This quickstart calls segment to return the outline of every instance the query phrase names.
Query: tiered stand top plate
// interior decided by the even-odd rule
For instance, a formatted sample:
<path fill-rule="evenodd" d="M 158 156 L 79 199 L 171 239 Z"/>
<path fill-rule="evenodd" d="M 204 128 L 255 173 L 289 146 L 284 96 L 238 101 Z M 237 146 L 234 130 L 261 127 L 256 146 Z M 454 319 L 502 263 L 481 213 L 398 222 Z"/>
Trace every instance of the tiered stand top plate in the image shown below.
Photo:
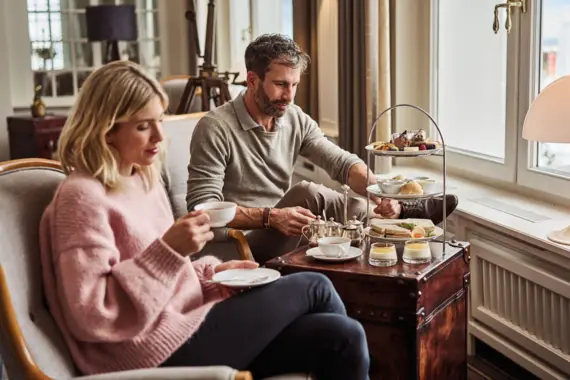
<path fill-rule="evenodd" d="M 369 144 L 364 148 L 368 151 L 378 156 L 383 156 L 406 157 L 417 157 L 428 156 L 440 153 L 444 149 L 438 148 L 425 150 L 411 151 L 389 151 L 377 150 L 374 148 L 374 144 Z"/>

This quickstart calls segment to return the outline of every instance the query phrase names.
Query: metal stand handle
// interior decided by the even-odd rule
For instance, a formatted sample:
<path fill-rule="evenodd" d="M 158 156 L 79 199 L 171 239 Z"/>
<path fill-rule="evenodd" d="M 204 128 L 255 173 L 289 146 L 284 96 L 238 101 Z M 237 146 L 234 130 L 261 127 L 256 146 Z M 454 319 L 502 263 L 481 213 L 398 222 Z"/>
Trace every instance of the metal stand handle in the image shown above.
<path fill-rule="evenodd" d="M 397 104 L 385 110 L 378 116 L 374 122 L 368 138 L 368 144 L 370 144 L 374 141 L 372 139 L 376 130 L 379 119 L 388 112 L 400 107 L 409 107 L 418 110 L 426 116 L 436 128 L 440 137 L 443 150 L 442 156 L 443 158 L 443 227 L 443 255 L 445 255 L 446 247 L 447 243 L 446 236 L 447 231 L 446 226 L 447 215 L 446 198 L 446 148 L 442 132 L 435 120 L 426 111 L 419 107 L 411 104 Z M 368 210 L 370 205 L 370 194 L 368 191 L 367 196 L 367 204 Z M 367 164 L 370 168 L 370 159 L 371 151 L 368 151 Z M 370 169 L 367 172 L 367 183 L 370 184 Z M 367 226 L 370 226 L 370 217 L 367 215 Z"/>

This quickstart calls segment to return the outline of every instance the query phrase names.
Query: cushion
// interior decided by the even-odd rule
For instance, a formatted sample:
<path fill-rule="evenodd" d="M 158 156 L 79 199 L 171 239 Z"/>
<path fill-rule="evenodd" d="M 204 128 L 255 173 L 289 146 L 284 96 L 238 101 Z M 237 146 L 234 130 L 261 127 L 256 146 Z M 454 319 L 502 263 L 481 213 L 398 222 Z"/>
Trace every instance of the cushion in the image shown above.
<path fill-rule="evenodd" d="M 39 367 L 51 377 L 59 379 L 68 378 L 75 375 L 76 371 L 63 340 L 48 310 L 43 294 L 39 245 L 39 223 L 44 210 L 51 200 L 58 185 L 65 177 L 62 171 L 45 168 L 27 168 L 12 172 L 0 173 L 0 207 L 2 214 L 0 221 L 0 240 L 2 244 L 0 251 L 0 261 L 5 272 L 16 316 L 32 357 Z M 2 345 L 2 356 L 8 372 L 21 373 L 15 362 L 5 351 L 6 347 Z"/>

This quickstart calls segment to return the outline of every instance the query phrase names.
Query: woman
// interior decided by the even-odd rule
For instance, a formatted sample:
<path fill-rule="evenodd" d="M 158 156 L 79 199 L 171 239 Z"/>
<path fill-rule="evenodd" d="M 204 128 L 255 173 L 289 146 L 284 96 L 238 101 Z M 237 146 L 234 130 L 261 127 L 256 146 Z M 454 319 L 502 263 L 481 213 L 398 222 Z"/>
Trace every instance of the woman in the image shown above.
<path fill-rule="evenodd" d="M 213 236 L 207 214 L 195 211 L 174 222 L 165 191 L 158 178 L 162 163 L 163 139 L 161 120 L 168 101 L 156 81 L 148 77 L 132 62 L 113 62 L 97 70 L 85 81 L 60 138 L 58 155 L 68 176 L 60 186 L 42 218 L 40 233 L 44 283 L 49 306 L 79 369 L 86 374 L 161 366 L 189 366 L 222 365 L 251 370 L 257 378 L 293 371 L 308 371 L 323 379 L 367 379 L 369 360 L 365 335 L 361 325 L 346 316 L 345 308 L 331 284 L 324 276 L 309 273 L 286 276 L 271 284 L 232 296 L 223 286 L 209 282 L 214 273 L 232 268 L 255 268 L 257 263 L 245 261 L 221 262 L 213 257 L 205 257 L 193 262 L 188 258 L 199 252 Z"/>

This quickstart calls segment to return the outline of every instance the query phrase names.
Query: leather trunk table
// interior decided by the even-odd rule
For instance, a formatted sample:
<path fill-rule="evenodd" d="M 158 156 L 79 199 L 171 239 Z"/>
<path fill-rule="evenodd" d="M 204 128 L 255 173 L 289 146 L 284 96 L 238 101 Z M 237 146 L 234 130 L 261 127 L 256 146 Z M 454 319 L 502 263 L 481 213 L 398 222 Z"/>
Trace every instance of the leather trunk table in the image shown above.
<path fill-rule="evenodd" d="M 265 266 L 280 271 L 283 275 L 304 271 L 322 272 L 331 280 L 346 306 L 348 314 L 362 323 L 366 331 L 371 359 L 370 379 L 384 379 L 459 380 L 467 378 L 467 298 L 469 282 L 469 242 L 460 242 L 452 246 L 447 243 L 445 256 L 426 264 L 414 265 L 403 263 L 401 257 L 401 247 L 397 247 L 399 260 L 397 265 L 390 267 L 375 267 L 368 264 L 368 243 L 362 243 L 364 254 L 357 259 L 342 263 L 324 262 L 305 256 L 306 246 L 267 262 Z M 444 243 L 431 242 L 431 249 L 441 251 Z"/>

